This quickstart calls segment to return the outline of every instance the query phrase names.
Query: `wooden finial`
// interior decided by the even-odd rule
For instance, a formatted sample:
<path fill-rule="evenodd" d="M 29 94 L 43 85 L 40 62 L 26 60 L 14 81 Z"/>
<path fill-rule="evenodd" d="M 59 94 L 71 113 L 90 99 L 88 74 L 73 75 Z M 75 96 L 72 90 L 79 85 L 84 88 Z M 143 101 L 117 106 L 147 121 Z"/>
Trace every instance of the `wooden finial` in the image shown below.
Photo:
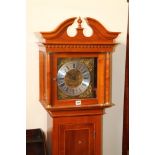
<path fill-rule="evenodd" d="M 82 29 L 80 28 L 82 28 L 81 25 L 82 21 L 80 16 L 77 21 L 78 23 L 78 28 Z"/>

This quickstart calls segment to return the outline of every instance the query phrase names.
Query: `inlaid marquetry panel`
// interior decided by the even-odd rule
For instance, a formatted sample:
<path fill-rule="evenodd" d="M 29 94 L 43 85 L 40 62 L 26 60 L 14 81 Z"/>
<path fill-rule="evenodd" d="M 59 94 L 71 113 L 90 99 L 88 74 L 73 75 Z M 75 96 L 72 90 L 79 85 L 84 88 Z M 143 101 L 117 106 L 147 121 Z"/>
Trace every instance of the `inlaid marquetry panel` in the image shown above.
<path fill-rule="evenodd" d="M 59 134 L 61 138 L 60 146 L 60 150 L 59 155 L 94 155 L 94 146 L 95 132 L 95 128 L 93 123 L 88 123 L 90 124 L 85 123 L 87 124 L 65 124 L 60 126 L 60 132 Z"/>

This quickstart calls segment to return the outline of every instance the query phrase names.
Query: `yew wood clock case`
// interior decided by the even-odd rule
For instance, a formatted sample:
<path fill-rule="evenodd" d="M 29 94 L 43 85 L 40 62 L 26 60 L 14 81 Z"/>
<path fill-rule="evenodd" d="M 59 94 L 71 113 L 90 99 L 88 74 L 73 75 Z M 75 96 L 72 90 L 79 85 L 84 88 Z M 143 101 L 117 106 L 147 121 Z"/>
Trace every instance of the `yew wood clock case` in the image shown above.
<path fill-rule="evenodd" d="M 51 117 L 48 123 L 52 125 L 50 129 L 51 135 L 48 139 L 51 141 L 51 155 L 102 155 L 102 118 L 105 108 L 112 106 L 111 101 L 111 58 L 115 45 L 117 45 L 114 40 L 120 32 L 110 32 L 99 22 L 91 17 L 84 18 L 86 19 L 76 18 L 71 18 L 66 20 L 57 27 L 54 31 L 48 32 L 42 32 L 38 33 L 40 41 L 38 44 L 39 48 L 40 90 L 40 101 Z M 84 19 L 94 33 L 90 36 L 85 36 L 83 32 L 84 31 L 83 24 Z M 75 22 L 77 22 L 76 35 L 70 37 L 67 32 L 68 28 Z"/>

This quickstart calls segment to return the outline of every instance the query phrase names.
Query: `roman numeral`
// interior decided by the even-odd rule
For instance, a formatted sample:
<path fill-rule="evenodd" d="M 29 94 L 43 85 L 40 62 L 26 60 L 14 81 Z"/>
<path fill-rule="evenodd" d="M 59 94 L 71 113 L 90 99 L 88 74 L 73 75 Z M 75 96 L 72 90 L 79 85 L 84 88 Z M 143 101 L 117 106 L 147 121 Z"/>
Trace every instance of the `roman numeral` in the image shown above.
<path fill-rule="evenodd" d="M 67 70 L 69 70 L 71 69 L 67 66 L 66 65 Z"/>
<path fill-rule="evenodd" d="M 90 77 L 88 75 L 84 75 L 84 79 L 88 79 Z"/>
<path fill-rule="evenodd" d="M 87 85 L 84 83 L 82 83 L 82 86 L 86 87 Z"/>
<path fill-rule="evenodd" d="M 64 80 L 64 77 L 58 77 L 58 80 Z"/>
<path fill-rule="evenodd" d="M 63 89 L 64 91 L 68 91 L 68 87 L 66 86 L 64 86 Z"/>
<path fill-rule="evenodd" d="M 62 88 L 65 84 L 66 83 L 61 83 L 60 85 Z"/>
<path fill-rule="evenodd" d="M 76 68 L 76 64 L 74 62 L 73 64 L 73 68 Z"/>
<path fill-rule="evenodd" d="M 87 72 L 87 70 L 83 70 L 82 73 L 83 74 Z"/>

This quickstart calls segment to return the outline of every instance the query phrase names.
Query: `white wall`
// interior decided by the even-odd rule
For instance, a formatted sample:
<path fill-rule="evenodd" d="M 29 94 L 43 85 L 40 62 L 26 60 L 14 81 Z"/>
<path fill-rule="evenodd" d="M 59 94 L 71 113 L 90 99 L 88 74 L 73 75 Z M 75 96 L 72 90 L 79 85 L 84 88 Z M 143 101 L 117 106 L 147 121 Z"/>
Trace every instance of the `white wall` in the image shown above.
<path fill-rule="evenodd" d="M 128 5 L 126 0 L 79 0 L 75 1 L 71 0 L 28 0 L 27 3 L 27 123 L 27 129 L 32 128 L 42 128 L 46 133 L 47 127 L 47 113 L 42 107 L 38 100 L 39 98 L 39 77 L 38 48 L 36 44 L 37 40 L 34 35 L 34 32 L 45 31 L 50 31 L 52 30 L 63 21 L 68 18 L 81 16 L 82 17 L 90 17 L 94 18 L 98 20 L 110 31 L 122 32 L 121 33 L 117 40 L 120 43 L 115 50 L 115 52 L 113 55 L 113 68 L 112 75 L 113 73 L 112 84 L 112 100 L 115 106 L 111 108 L 106 110 L 107 114 L 104 115 L 103 140 L 103 155 L 121 155 L 122 145 L 122 136 L 123 114 L 124 76 L 125 64 L 125 49 L 126 43 L 127 23 Z"/>

